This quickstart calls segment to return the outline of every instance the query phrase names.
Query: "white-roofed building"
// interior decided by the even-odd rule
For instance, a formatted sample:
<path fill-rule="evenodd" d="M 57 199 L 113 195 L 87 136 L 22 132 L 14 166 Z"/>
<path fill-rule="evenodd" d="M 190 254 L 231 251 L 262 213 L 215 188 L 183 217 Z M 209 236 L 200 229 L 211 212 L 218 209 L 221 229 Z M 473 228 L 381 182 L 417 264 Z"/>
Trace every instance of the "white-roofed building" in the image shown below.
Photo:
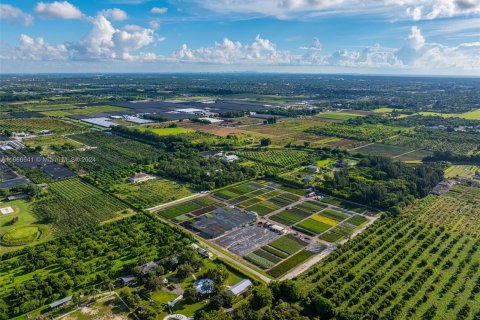
<path fill-rule="evenodd" d="M 247 291 L 249 287 L 253 285 L 253 283 L 248 279 L 244 279 L 242 280 L 233 286 L 229 288 L 229 291 L 236 295 L 239 295 Z"/>

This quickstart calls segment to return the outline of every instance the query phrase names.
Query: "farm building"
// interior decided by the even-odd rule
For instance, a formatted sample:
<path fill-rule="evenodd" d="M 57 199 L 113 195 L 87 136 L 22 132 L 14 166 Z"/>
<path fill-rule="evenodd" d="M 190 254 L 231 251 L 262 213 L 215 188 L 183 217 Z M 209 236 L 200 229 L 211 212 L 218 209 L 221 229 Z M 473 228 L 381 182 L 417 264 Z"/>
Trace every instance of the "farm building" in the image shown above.
<path fill-rule="evenodd" d="M 244 279 L 242 280 L 233 286 L 229 288 L 229 291 L 236 295 L 239 295 L 247 291 L 248 288 L 253 285 L 251 281 L 248 279 Z"/>
<path fill-rule="evenodd" d="M 152 179 L 153 177 L 145 173 L 136 173 L 128 177 L 128 180 L 131 182 L 136 183 L 146 181 Z"/>
<path fill-rule="evenodd" d="M 318 166 L 313 165 L 309 165 L 307 168 L 307 171 L 313 173 L 318 173 L 320 169 Z"/>
<path fill-rule="evenodd" d="M 222 159 L 225 161 L 232 162 L 237 160 L 240 158 L 236 155 L 225 155 Z"/>
<path fill-rule="evenodd" d="M 152 261 L 149 262 L 144 264 L 140 267 L 141 269 L 142 274 L 146 274 L 151 271 L 154 271 L 158 266 L 158 264 L 156 262 Z"/>
<path fill-rule="evenodd" d="M 210 123 L 211 124 L 216 124 L 224 122 L 224 120 L 215 118 L 210 118 L 206 117 L 204 118 L 199 118 L 199 120 L 205 121 Z"/>
<path fill-rule="evenodd" d="M 63 306 L 67 304 L 72 300 L 73 296 L 68 296 L 60 300 L 54 302 L 50 304 L 50 308 L 53 309 Z"/>
<path fill-rule="evenodd" d="M 118 278 L 121 282 L 124 285 L 128 285 L 135 284 L 136 282 L 136 278 L 134 276 L 130 275 L 126 276 L 125 276 Z"/>

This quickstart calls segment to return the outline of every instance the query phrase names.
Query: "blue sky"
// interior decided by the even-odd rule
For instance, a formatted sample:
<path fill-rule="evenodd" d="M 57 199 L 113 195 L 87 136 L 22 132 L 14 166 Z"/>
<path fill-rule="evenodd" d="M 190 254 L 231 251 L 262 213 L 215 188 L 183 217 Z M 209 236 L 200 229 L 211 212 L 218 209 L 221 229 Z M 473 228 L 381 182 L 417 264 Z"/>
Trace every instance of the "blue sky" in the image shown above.
<path fill-rule="evenodd" d="M 1 33 L 0 72 L 111 72 L 234 71 L 359 73 L 480 75 L 480 0 L 474 0 L 197 0 L 148 1 L 144 0 L 58 1 L 6 0 L 0 5 Z"/>

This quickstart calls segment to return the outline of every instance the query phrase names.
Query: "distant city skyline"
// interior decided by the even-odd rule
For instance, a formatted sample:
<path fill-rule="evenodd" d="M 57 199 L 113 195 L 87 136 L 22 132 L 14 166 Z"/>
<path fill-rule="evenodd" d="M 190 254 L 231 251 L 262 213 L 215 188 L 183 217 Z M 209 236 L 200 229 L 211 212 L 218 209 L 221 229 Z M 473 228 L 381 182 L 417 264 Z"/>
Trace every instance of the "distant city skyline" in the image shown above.
<path fill-rule="evenodd" d="M 341 73 L 417 75 L 480 75 L 480 0 L 266 0 L 262 1 L 246 0 L 177 0 L 165 1 L 143 0 L 67 1 L 46 2 L 26 0 L 21 2 L 8 0 L 0 3 L 1 34 L 0 73 L 89 72 L 243 72 Z"/>

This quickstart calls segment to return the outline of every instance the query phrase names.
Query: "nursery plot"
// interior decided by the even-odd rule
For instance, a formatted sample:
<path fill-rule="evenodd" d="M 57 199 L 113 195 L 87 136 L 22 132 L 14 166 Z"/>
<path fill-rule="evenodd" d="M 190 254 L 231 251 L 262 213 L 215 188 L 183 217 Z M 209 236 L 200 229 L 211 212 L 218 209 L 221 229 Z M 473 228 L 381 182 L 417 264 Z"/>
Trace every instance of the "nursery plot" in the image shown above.
<path fill-rule="evenodd" d="M 293 254 L 298 251 L 305 247 L 307 243 L 291 235 L 286 235 L 268 244 L 270 246 L 283 252 L 289 255 Z"/>
<path fill-rule="evenodd" d="M 461 197 L 454 198 L 447 195 L 439 196 L 430 195 L 425 198 L 420 200 L 408 211 L 416 220 L 433 225 L 444 227 L 449 230 L 469 234 L 480 239 L 480 207 L 469 201 Z"/>
<path fill-rule="evenodd" d="M 478 240 L 466 234 L 451 232 L 445 229 L 436 228 L 413 220 L 414 214 L 390 219 L 379 219 L 373 226 L 344 245 L 312 268 L 300 278 L 300 285 L 307 292 L 314 292 L 328 299 L 335 305 L 337 310 L 347 308 L 353 317 L 379 319 L 425 319 L 425 314 L 430 319 L 474 319 L 480 310 L 480 294 L 478 288 L 480 277 L 477 272 L 480 259 L 480 249 Z M 424 209 L 430 204 L 424 203 Z M 435 199 L 429 195 L 430 200 Z"/>
<path fill-rule="evenodd" d="M 316 235 L 321 233 L 331 228 L 331 226 L 322 222 L 317 221 L 311 218 L 305 220 L 294 226 L 294 228 L 302 232 L 305 232 L 309 234 Z"/>
<path fill-rule="evenodd" d="M 172 181 L 160 179 L 152 179 L 150 180 L 138 183 L 132 183 L 117 185 L 115 189 L 115 195 L 121 199 L 133 205 L 143 208 L 151 207 L 159 204 L 168 202 L 191 195 L 192 193 L 186 188 Z"/>
<path fill-rule="evenodd" d="M 119 212 L 127 210 L 128 206 L 123 202 L 112 196 L 78 179 L 69 179 L 56 182 L 50 184 L 52 195 L 34 203 L 34 212 L 45 220 L 54 224 L 59 231 L 66 232 L 74 228 L 89 227 L 95 226 L 102 222 L 116 217 Z"/>

